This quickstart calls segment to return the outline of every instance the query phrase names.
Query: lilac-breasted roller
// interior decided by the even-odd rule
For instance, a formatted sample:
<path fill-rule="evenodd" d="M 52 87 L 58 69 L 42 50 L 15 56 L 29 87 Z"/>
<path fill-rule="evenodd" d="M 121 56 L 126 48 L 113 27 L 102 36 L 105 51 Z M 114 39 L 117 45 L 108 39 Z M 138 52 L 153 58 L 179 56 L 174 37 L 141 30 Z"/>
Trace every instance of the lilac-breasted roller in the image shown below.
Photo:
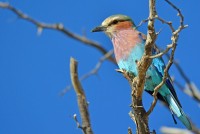
<path fill-rule="evenodd" d="M 102 31 L 106 33 L 106 35 L 108 35 L 112 41 L 114 48 L 115 57 L 118 65 L 120 69 L 123 69 L 134 74 L 136 77 L 138 73 L 137 68 L 137 61 L 139 61 L 142 57 L 144 53 L 145 49 L 145 40 L 144 35 L 137 31 L 133 21 L 132 21 L 130 17 L 123 15 L 114 15 L 107 18 L 103 21 L 101 25 L 93 29 L 92 32 L 97 32 Z M 171 111 L 177 116 L 180 120 L 188 129 L 192 129 L 191 124 L 185 113 L 184 113 L 173 86 L 169 77 L 166 81 L 164 85 L 160 88 L 158 94 L 157 93 L 158 98 L 166 103 Z M 146 91 L 151 94 L 154 92 L 154 88 L 159 84 L 160 84 L 164 75 L 164 70 L 165 66 L 164 62 L 161 57 L 157 58 L 154 58 L 146 73 L 145 86 L 145 91 Z M 157 53 L 155 49 L 153 49 L 151 54 L 155 54 Z"/>

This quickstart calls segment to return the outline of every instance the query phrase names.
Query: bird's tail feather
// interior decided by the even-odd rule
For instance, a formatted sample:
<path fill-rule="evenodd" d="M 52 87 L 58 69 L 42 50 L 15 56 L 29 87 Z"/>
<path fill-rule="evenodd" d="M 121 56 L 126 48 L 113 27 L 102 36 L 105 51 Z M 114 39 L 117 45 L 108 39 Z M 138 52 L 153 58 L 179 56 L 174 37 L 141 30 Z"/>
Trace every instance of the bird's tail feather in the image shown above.
<path fill-rule="evenodd" d="M 169 94 L 170 95 L 167 95 L 166 99 L 168 103 L 170 110 L 172 110 L 172 111 L 179 119 L 190 131 L 192 129 L 191 124 L 188 118 L 184 112 L 183 111 L 181 107 L 177 102 L 175 98 L 174 99 L 173 95 Z"/>

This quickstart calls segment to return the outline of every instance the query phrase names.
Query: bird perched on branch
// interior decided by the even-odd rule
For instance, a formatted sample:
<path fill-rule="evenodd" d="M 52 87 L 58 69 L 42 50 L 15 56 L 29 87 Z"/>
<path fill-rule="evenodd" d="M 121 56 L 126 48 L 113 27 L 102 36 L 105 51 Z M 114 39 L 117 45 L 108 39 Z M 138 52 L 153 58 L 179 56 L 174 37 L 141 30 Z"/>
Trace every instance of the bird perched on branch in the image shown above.
<path fill-rule="evenodd" d="M 137 63 L 142 57 L 144 53 L 145 49 L 145 40 L 143 34 L 142 34 L 138 31 L 137 30 L 135 25 L 131 18 L 127 16 L 123 15 L 114 15 L 107 18 L 103 21 L 101 25 L 93 29 L 92 32 L 100 32 L 102 31 L 106 33 L 110 38 L 113 44 L 114 48 L 115 57 L 118 65 L 120 69 L 126 70 L 128 72 L 132 73 L 136 76 L 138 75 L 137 64 Z M 170 80 L 170 77 L 168 77 L 164 84 L 159 90 L 157 95 L 159 99 L 163 101 L 167 104 L 169 108 L 180 120 L 188 129 L 192 129 L 191 124 L 185 113 L 184 113 L 173 86 Z M 159 58 L 154 58 L 146 73 L 145 87 L 144 88 L 148 93 L 153 94 L 154 90 L 155 87 L 159 84 L 160 84 L 164 76 L 164 72 L 165 66 L 164 62 L 161 57 L 157 57 Z M 155 49 L 152 49 L 152 54 L 156 54 L 156 53 Z"/>

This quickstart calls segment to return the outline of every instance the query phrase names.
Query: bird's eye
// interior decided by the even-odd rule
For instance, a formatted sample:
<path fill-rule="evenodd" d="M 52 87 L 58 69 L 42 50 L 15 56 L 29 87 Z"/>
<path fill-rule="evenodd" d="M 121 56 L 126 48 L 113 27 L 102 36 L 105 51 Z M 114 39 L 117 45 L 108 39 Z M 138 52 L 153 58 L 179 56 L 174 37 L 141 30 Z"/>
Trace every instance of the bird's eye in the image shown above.
<path fill-rule="evenodd" d="M 111 23 L 114 24 L 116 24 L 120 21 L 116 20 L 115 20 Z"/>

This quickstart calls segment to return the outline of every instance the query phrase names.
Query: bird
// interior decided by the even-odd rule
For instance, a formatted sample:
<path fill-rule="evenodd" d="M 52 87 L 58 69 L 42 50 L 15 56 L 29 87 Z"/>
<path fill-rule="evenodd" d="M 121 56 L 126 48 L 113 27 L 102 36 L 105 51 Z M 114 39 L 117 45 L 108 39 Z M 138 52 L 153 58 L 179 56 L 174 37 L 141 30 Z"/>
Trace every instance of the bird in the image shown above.
<path fill-rule="evenodd" d="M 119 69 L 124 70 L 133 74 L 136 76 L 138 75 L 137 64 L 137 63 L 142 57 L 145 51 L 145 34 L 142 33 L 138 31 L 136 26 L 131 18 L 128 16 L 120 14 L 116 14 L 118 15 L 113 15 L 107 18 L 102 22 L 100 26 L 95 27 L 92 31 L 93 32 L 103 32 L 111 39 L 114 49 L 114 53 L 116 61 L 118 65 Z M 181 122 L 185 125 L 187 129 L 191 130 L 192 128 L 191 124 L 187 116 L 184 112 L 182 108 L 181 104 L 178 98 L 172 83 L 170 76 L 168 75 L 167 79 L 163 85 L 159 90 L 157 95 L 158 99 L 162 100 L 168 106 L 172 113 L 172 115 L 175 114 Z M 147 70 L 145 80 L 144 90 L 151 94 L 152 95 L 154 91 L 154 89 L 162 80 L 164 76 L 165 63 L 164 62 L 161 56 L 156 58 L 153 58 L 152 62 L 148 69 Z M 159 50 L 154 47 L 152 50 L 152 54 L 157 54 Z M 176 122 L 174 116 L 173 117 L 175 124 Z"/>

